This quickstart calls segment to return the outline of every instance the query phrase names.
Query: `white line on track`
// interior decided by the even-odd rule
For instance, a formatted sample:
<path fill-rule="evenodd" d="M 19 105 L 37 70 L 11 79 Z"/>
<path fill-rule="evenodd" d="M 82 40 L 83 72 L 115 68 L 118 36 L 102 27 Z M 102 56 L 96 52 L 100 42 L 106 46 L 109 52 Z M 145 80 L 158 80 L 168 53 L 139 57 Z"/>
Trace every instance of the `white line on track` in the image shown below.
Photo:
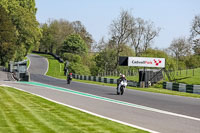
<path fill-rule="evenodd" d="M 44 74 L 45 76 L 48 71 L 49 67 L 49 63 L 47 58 L 44 57 L 42 58 L 45 58 L 45 59 L 47 63 L 47 68 L 45 73 Z"/>

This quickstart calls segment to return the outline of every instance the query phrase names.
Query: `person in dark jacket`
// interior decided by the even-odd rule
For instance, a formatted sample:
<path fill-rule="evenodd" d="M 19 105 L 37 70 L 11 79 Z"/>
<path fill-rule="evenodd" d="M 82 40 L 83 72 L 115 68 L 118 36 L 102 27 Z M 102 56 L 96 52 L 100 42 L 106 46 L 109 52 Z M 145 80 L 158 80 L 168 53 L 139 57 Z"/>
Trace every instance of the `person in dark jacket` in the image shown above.
<path fill-rule="evenodd" d="M 72 79 L 72 73 L 69 73 L 67 77 L 67 83 L 70 84 L 70 82 Z"/>

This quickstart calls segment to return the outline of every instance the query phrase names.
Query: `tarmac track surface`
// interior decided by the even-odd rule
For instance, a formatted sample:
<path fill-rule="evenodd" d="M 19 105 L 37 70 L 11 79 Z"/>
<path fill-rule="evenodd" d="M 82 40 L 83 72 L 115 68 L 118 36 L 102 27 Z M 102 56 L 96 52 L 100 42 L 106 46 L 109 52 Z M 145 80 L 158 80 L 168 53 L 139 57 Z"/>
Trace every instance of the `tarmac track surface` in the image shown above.
<path fill-rule="evenodd" d="M 116 95 L 116 88 L 97 85 L 86 84 L 73 81 L 70 85 L 67 85 L 65 80 L 56 79 L 42 74 L 45 74 L 48 66 L 47 60 L 42 57 L 34 55 L 29 55 L 31 62 L 29 70 L 31 74 L 31 81 L 37 82 L 69 89 L 81 92 L 103 97 L 134 104 L 141 105 L 145 107 L 149 107 L 152 108 L 148 110 L 141 108 L 137 108 L 128 106 L 105 101 L 86 97 L 78 95 L 52 89 L 48 88 L 42 87 L 35 89 L 32 85 L 28 85 L 30 89 L 26 90 L 39 95 L 67 104 L 105 116 L 114 119 L 118 120 L 135 125 L 149 129 L 154 131 L 170 133 L 175 132 L 187 133 L 196 132 L 200 132 L 200 99 L 183 97 L 160 94 L 151 93 L 132 90 L 126 90 L 123 96 Z M 169 112 L 168 114 L 151 110 L 151 109 L 156 109 Z M 18 83 L 14 85 L 21 88 L 25 89 L 27 88 Z M 175 113 L 175 115 L 171 115 L 170 113 Z M 184 116 L 178 116 L 182 114 Z"/>

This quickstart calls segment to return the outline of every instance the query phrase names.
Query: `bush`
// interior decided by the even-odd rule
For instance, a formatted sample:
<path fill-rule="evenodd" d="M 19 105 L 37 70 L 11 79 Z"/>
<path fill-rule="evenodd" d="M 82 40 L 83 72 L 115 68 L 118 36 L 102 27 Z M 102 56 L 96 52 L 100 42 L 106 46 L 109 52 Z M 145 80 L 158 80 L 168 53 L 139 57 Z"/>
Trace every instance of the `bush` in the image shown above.
<path fill-rule="evenodd" d="M 85 66 L 82 64 L 72 62 L 71 64 L 70 62 L 69 68 L 69 72 L 70 72 L 81 75 L 91 75 L 90 72 L 89 68 L 86 66 Z"/>
<path fill-rule="evenodd" d="M 62 56 L 63 59 L 69 61 L 69 62 L 73 62 L 80 63 L 81 61 L 81 57 L 79 55 L 70 53 L 64 53 Z"/>

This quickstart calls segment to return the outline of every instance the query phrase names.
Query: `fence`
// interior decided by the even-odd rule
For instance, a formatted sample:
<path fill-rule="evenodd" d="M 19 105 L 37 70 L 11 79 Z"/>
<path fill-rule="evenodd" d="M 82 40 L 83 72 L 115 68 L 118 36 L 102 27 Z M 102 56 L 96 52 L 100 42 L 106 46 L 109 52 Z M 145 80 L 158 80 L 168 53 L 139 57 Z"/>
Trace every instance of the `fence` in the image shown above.
<path fill-rule="evenodd" d="M 196 68 L 192 68 L 194 69 L 190 69 L 180 70 L 182 69 L 173 71 L 168 71 L 169 76 L 170 74 L 171 79 L 175 80 L 176 79 L 189 77 L 196 76 L 200 75 L 200 69 Z M 165 80 L 167 75 L 166 74 L 164 70 L 163 72 L 164 76 L 164 80 Z"/>
<path fill-rule="evenodd" d="M 175 91 L 184 92 L 191 93 L 200 94 L 200 85 L 191 85 L 179 83 L 165 82 L 163 82 L 163 88 L 166 89 Z"/>
<path fill-rule="evenodd" d="M 195 73 L 196 69 L 192 68 L 194 69 L 190 69 L 180 70 L 182 69 L 178 70 L 172 71 L 173 72 L 175 76 L 195 76 Z"/>
<path fill-rule="evenodd" d="M 73 78 L 82 80 L 86 80 L 98 82 L 108 83 L 113 84 L 117 84 L 117 79 L 107 78 L 95 76 L 88 76 L 75 74 L 74 73 Z M 138 82 L 130 81 L 128 79 L 128 86 L 137 87 L 139 86 L 139 83 Z"/>
<path fill-rule="evenodd" d="M 61 59 L 58 55 L 51 53 L 44 52 L 36 51 L 31 51 L 34 53 L 43 54 L 47 54 L 51 55 L 57 60 L 61 63 L 63 63 L 64 62 L 62 58 Z"/>
<path fill-rule="evenodd" d="M 138 70 L 123 70 L 119 72 L 117 71 L 106 71 L 98 74 L 98 76 L 102 76 L 100 77 L 105 76 L 103 77 L 108 76 L 119 76 L 120 73 L 125 74 L 127 76 L 138 76 Z"/>
<path fill-rule="evenodd" d="M 117 71 L 105 71 L 101 73 L 98 74 L 98 76 L 119 76 L 120 73 L 122 73 L 126 75 L 127 76 L 139 76 L 138 74 L 138 70 L 123 70 L 119 72 Z M 193 68 L 193 69 L 177 70 L 173 71 L 169 71 L 170 74 L 176 76 L 196 76 L 197 69 Z M 166 75 L 164 71 L 163 70 L 163 74 Z"/>

